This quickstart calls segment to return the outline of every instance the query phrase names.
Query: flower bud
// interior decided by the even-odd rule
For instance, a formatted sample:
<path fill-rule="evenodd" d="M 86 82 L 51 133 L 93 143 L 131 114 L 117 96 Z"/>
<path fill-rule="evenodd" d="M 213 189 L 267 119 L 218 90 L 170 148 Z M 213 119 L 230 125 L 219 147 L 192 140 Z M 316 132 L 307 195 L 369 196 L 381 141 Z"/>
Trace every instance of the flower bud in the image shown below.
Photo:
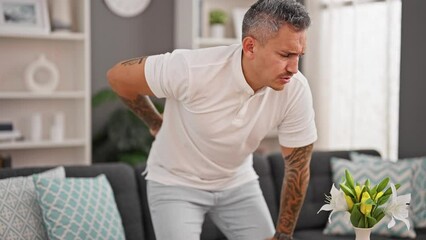
<path fill-rule="evenodd" d="M 345 194 L 345 199 L 347 203 L 348 207 L 348 210 L 351 211 L 354 204 L 351 198 L 352 197 L 350 197 L 346 195 Z"/>
<path fill-rule="evenodd" d="M 372 205 L 370 204 L 366 204 L 366 202 L 369 198 L 370 200 L 370 196 L 368 192 L 364 192 L 362 195 L 360 210 L 364 215 L 368 215 L 370 214 L 372 209 Z"/>
<path fill-rule="evenodd" d="M 360 199 L 360 196 L 362 189 L 358 184 L 355 188 L 356 195 L 357 199 L 356 199 L 359 203 Z"/>
<path fill-rule="evenodd" d="M 384 193 L 383 192 L 379 192 L 379 194 L 378 192 L 375 198 L 376 203 L 378 201 L 380 197 L 382 197 Z"/>

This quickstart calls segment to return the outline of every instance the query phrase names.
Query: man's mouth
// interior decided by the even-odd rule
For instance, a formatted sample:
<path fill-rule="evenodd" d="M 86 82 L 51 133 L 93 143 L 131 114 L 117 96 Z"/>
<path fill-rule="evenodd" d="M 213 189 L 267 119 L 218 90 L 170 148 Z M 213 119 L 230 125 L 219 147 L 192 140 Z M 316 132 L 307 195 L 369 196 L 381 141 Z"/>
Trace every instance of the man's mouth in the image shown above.
<path fill-rule="evenodd" d="M 279 79 L 279 81 L 283 84 L 289 83 L 292 76 L 280 76 Z"/>

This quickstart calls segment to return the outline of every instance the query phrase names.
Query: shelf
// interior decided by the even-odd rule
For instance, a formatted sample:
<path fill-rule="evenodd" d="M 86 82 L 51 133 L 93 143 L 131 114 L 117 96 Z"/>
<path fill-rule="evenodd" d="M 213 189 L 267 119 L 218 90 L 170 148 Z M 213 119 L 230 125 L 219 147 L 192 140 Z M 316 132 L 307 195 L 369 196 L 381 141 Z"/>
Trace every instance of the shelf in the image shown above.
<path fill-rule="evenodd" d="M 241 37 L 237 37 L 240 35 L 241 26 L 235 26 L 240 24 L 243 12 L 256 2 L 256 0 L 175 0 L 174 19 L 174 48 L 179 49 L 194 49 L 218 46 L 226 46 L 241 43 Z M 211 38 L 211 27 L 209 21 L 209 13 L 214 9 L 220 9 L 224 10 L 228 17 L 228 21 L 224 24 L 224 38 L 220 39 L 215 38 Z"/>
<path fill-rule="evenodd" d="M 50 93 L 36 93 L 23 91 L 5 92 L 1 92 L 0 90 L 0 99 L 11 99 L 15 100 L 20 99 L 84 99 L 85 95 L 86 94 L 82 91 L 65 91 L 59 92 L 61 91 Z"/>
<path fill-rule="evenodd" d="M 29 141 L 20 141 L 4 143 L 0 143 L 0 150 L 15 150 L 32 149 L 53 148 L 59 148 L 78 147 L 82 147 L 86 144 L 84 140 L 82 139 L 69 139 L 61 142 L 54 142 L 46 140 L 46 141 L 31 142 Z"/>
<path fill-rule="evenodd" d="M 72 0 L 73 32 L 67 31 L 38 32 L 29 30 L 21 32 L 13 32 L 7 28 L 0 30 L 0 120 L 12 123 L 15 130 L 19 130 L 21 134 L 0 136 L 0 152 L 6 152 L 12 158 L 12 167 L 23 167 L 57 165 L 65 164 L 70 165 L 91 164 L 91 158 L 91 40 L 91 0 Z M 52 92 L 46 93 L 31 91 L 26 82 L 29 67 L 42 54 L 55 65 L 59 73 L 59 79 L 57 87 Z M 61 141 L 53 141 L 50 137 L 52 133 L 52 128 L 60 115 L 64 116 L 63 133 L 66 138 Z M 42 79 L 50 74 L 43 69 L 43 64 L 39 69 L 33 72 L 34 78 L 41 83 L 46 82 Z M 41 141 L 34 141 L 30 137 L 33 129 L 40 129 Z M 37 119 L 39 114 L 41 118 L 41 122 Z"/>
<path fill-rule="evenodd" d="M 212 46 L 229 45 L 236 44 L 241 42 L 239 39 L 235 38 L 198 38 L 197 37 L 196 42 L 199 46 Z"/>
<path fill-rule="evenodd" d="M 2 33 L 0 34 L 0 38 L 8 38 L 27 39 L 32 40 L 36 39 L 53 40 L 67 40 L 78 41 L 82 41 L 85 39 L 85 35 L 83 33 L 69 32 L 52 32 L 54 33 L 46 34 L 38 34 L 18 33 Z"/>

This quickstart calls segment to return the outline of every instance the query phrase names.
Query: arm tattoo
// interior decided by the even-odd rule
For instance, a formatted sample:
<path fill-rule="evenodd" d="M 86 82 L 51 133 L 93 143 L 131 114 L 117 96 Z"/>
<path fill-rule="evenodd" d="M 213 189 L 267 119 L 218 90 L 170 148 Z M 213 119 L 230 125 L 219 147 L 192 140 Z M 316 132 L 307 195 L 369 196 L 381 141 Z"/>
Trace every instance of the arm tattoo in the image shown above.
<path fill-rule="evenodd" d="M 152 130 L 159 130 L 162 124 L 162 118 L 151 101 L 148 96 L 140 95 L 136 95 L 138 96 L 134 99 L 127 99 L 123 97 L 120 97 L 123 101 L 139 118 L 143 120 L 148 127 Z"/>
<path fill-rule="evenodd" d="M 313 144 L 303 147 L 294 149 L 291 154 L 285 157 L 285 170 L 281 196 L 281 200 L 279 216 L 279 221 L 277 225 L 277 232 L 285 233 L 291 235 L 292 235 L 302 206 L 303 204 L 310 177 L 310 171 L 309 166 L 312 153 Z"/>
<path fill-rule="evenodd" d="M 135 64 L 141 64 L 144 59 L 147 57 L 144 56 L 142 57 L 130 59 L 122 62 L 121 61 L 121 65 L 126 66 L 131 66 Z"/>

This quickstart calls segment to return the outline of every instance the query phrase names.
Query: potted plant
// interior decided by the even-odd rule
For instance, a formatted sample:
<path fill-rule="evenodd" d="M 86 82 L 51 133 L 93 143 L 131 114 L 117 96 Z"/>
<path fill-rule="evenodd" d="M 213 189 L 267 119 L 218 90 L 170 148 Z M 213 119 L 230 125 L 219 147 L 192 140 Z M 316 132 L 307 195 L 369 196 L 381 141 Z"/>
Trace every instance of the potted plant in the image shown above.
<path fill-rule="evenodd" d="M 219 9 L 214 9 L 210 11 L 209 16 L 210 32 L 210 36 L 213 38 L 224 38 L 224 26 L 228 18 L 228 17 L 227 13 L 223 10 Z"/>
<path fill-rule="evenodd" d="M 106 105 L 106 104 L 115 105 L 116 108 L 112 110 L 104 126 L 94 134 L 92 141 L 93 149 L 93 162 L 107 162 L 116 161 L 125 162 L 134 165 L 146 161 L 153 139 L 146 125 L 131 111 L 124 104 L 120 104 L 120 98 L 109 88 L 105 88 L 96 93 L 92 98 L 92 107 L 97 108 Z M 154 104 L 161 113 L 164 105 L 154 101 Z"/>
<path fill-rule="evenodd" d="M 364 183 L 356 182 L 349 171 L 345 169 L 345 174 L 338 190 L 333 184 L 330 192 L 331 196 L 326 196 L 326 204 L 321 207 L 320 211 L 331 211 L 329 218 L 330 223 L 332 214 L 336 212 L 345 212 L 345 217 L 349 220 L 354 229 L 357 240 L 370 240 L 370 234 L 373 227 L 384 218 L 387 214 L 391 219 L 387 226 L 390 228 L 395 225 L 395 219 L 405 222 L 408 230 L 410 227 L 408 216 L 409 210 L 408 210 L 411 194 L 398 195 L 396 191 L 400 186 L 400 184 L 393 184 L 388 176 L 375 186 L 368 178 Z"/>

